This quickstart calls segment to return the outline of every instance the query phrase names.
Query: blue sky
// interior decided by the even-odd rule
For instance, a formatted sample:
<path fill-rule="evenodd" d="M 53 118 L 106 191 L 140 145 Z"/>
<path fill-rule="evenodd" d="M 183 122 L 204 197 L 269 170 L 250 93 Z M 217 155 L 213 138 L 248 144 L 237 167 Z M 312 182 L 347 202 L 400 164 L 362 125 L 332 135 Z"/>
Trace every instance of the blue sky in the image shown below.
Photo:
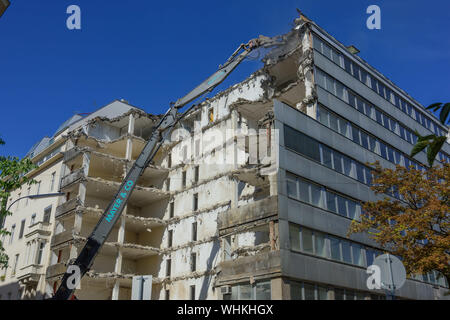
<path fill-rule="evenodd" d="M 393 0 L 377 1 L 354 0 L 348 1 L 325 0 L 191 1 L 151 1 L 61 0 L 25 1 L 11 0 L 11 6 L 0 19 L 0 135 L 7 143 L 0 147 L 0 153 L 22 157 L 35 142 L 45 135 L 51 136 L 60 124 L 75 113 L 91 112 L 115 99 L 125 99 L 151 113 L 162 113 L 167 109 L 170 101 L 175 101 L 188 92 L 217 69 L 240 44 L 261 34 L 271 36 L 289 31 L 298 8 L 345 45 L 353 44 L 361 50 L 360 56 L 371 64 L 424 105 L 450 101 L 450 39 L 449 35 L 450 2 L 442 0 L 416 1 Z M 255 61 L 249 61 L 242 64 L 215 92 L 244 79 L 261 65 Z M 82 15 L 82 30 L 73 31 L 66 29 L 66 8 L 72 4 L 80 5 Z M 381 30 L 367 30 L 365 22 L 367 18 L 366 9 L 372 3 L 381 7 Z"/>

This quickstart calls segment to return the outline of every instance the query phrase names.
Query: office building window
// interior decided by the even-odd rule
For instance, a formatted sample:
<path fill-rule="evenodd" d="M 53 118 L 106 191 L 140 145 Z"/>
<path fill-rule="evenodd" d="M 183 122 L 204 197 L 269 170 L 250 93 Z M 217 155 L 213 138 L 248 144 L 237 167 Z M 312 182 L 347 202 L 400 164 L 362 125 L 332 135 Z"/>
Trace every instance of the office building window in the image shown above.
<path fill-rule="evenodd" d="M 195 156 L 197 159 L 200 155 L 200 139 L 197 139 L 195 142 Z"/>
<path fill-rule="evenodd" d="M 30 226 L 34 225 L 36 221 L 36 213 L 33 213 L 30 220 Z"/>
<path fill-rule="evenodd" d="M 303 229 L 301 233 L 302 245 L 302 251 L 308 253 L 313 253 L 313 234 L 311 230 L 307 229 Z"/>
<path fill-rule="evenodd" d="M 52 206 L 47 207 L 44 211 L 43 222 L 45 223 L 49 223 L 51 218 L 51 214 Z"/>
<path fill-rule="evenodd" d="M 27 242 L 26 245 L 26 251 L 25 255 L 26 259 L 25 261 L 28 266 L 30 264 L 31 254 L 31 246 L 32 242 Z"/>
<path fill-rule="evenodd" d="M 271 285 L 269 281 L 262 281 L 264 282 L 259 281 L 261 282 L 256 282 L 255 289 L 255 299 L 258 300 L 270 300 L 271 298 Z"/>
<path fill-rule="evenodd" d="M 14 262 L 12 268 L 12 273 L 10 274 L 14 275 L 16 274 L 16 270 L 18 266 L 19 258 L 19 254 L 16 254 L 14 260 Z"/>
<path fill-rule="evenodd" d="M 328 300 L 328 289 L 325 287 L 321 286 L 317 286 L 317 296 L 318 300 Z"/>
<path fill-rule="evenodd" d="M 372 265 L 374 260 L 377 255 L 377 252 L 373 250 L 369 249 L 366 249 L 366 260 L 367 266 L 368 266 Z"/>
<path fill-rule="evenodd" d="M 351 219 L 359 220 L 361 213 L 361 204 L 357 201 L 336 193 L 326 188 L 287 172 L 286 175 L 288 197 L 307 203 L 335 213 Z"/>
<path fill-rule="evenodd" d="M 208 109 L 208 122 L 210 123 L 214 122 L 214 110 L 212 107 Z"/>
<path fill-rule="evenodd" d="M 188 150 L 186 145 L 182 147 L 183 155 L 183 162 L 185 163 L 187 161 L 188 157 Z"/>
<path fill-rule="evenodd" d="M 12 225 L 11 229 L 10 236 L 9 244 L 12 244 L 14 236 L 16 225 L 14 225 L 16 224 Z"/>
<path fill-rule="evenodd" d="M 334 291 L 335 296 L 335 300 L 344 300 L 344 291 L 345 290 L 336 288 Z"/>
<path fill-rule="evenodd" d="M 440 131 L 430 118 L 423 113 L 416 110 L 416 107 L 412 107 L 409 103 L 394 92 L 374 77 L 369 74 L 368 72 L 346 57 L 340 59 L 334 58 L 341 55 L 336 50 L 332 49 L 316 36 L 314 38 L 314 49 L 316 50 L 342 68 L 354 77 L 370 88 L 395 106 L 433 132 L 440 135 Z"/>
<path fill-rule="evenodd" d="M 352 242 L 352 247 L 351 245 L 352 251 L 353 263 L 360 266 L 364 266 L 363 254 L 362 253 L 362 248 L 360 245 L 353 243 Z"/>
<path fill-rule="evenodd" d="M 194 182 L 197 183 L 199 182 L 199 166 L 195 166 L 194 169 Z"/>
<path fill-rule="evenodd" d="M 314 231 L 314 252 L 315 254 L 323 257 L 327 257 L 328 255 L 325 240 L 326 240 L 326 236 L 320 232 Z"/>
<path fill-rule="evenodd" d="M 342 251 L 342 260 L 347 263 L 351 264 L 352 262 L 351 254 L 350 243 L 347 241 L 343 240 L 341 241 Z"/>
<path fill-rule="evenodd" d="M 170 178 L 167 178 L 166 181 L 166 191 L 168 191 L 169 193 L 170 189 Z"/>
<path fill-rule="evenodd" d="M 291 298 L 294 300 L 329 300 L 329 296 L 328 292 L 334 292 L 334 300 L 364 300 L 368 293 L 352 290 L 339 288 L 335 288 L 317 284 L 311 283 L 291 281 L 290 285 L 291 291 Z M 373 299 L 379 299 L 380 295 L 374 295 Z"/>
<path fill-rule="evenodd" d="M 338 239 L 333 237 L 330 237 L 330 245 L 331 259 L 336 260 L 341 260 L 340 245 L 340 243 Z"/>
<path fill-rule="evenodd" d="M 192 272 L 196 271 L 196 263 L 197 257 L 196 253 L 191 253 L 190 258 L 190 268 L 191 272 Z"/>
<path fill-rule="evenodd" d="M 28 187 L 27 192 L 27 196 L 29 196 L 30 196 L 31 188 L 32 187 Z M 25 203 L 25 207 L 28 206 L 29 200 L 29 198 L 27 197 Z"/>
<path fill-rule="evenodd" d="M 168 230 L 168 246 L 169 248 L 172 247 L 173 243 L 173 230 Z"/>
<path fill-rule="evenodd" d="M 53 172 L 51 175 L 50 191 L 53 191 L 55 186 L 55 180 L 56 172 Z"/>
<path fill-rule="evenodd" d="M 394 133 L 411 144 L 416 144 L 417 140 L 417 136 L 411 130 L 400 124 L 397 120 L 386 114 L 358 95 L 319 69 L 316 69 L 316 83 L 323 88 L 327 90 L 373 120 L 377 122 L 388 130 Z M 438 135 L 445 135 L 445 133 L 441 130 L 426 116 L 420 112 L 415 112 L 414 108 L 410 109 L 411 106 L 405 101 L 395 96 L 393 92 L 387 89 L 376 80 L 371 82 L 377 86 L 377 92 L 381 92 L 383 97 L 388 95 L 393 103 L 393 104 L 416 120 L 422 125 Z M 335 126 L 326 119 L 322 119 L 322 115 L 320 112 L 317 120 L 337 131 Z M 334 88 L 344 86 L 344 92 L 349 96 L 348 101 L 336 92 Z M 446 160 L 450 162 L 450 157 L 446 155 Z"/>
<path fill-rule="evenodd" d="M 362 166 L 368 170 L 371 170 L 364 165 L 335 150 L 333 150 L 326 146 L 300 132 L 286 125 L 284 127 L 285 147 L 306 156 L 335 171 L 357 180 L 357 166 Z M 360 181 L 369 185 L 371 180 L 366 177 L 365 181 Z M 368 137 L 366 134 L 364 137 L 368 148 Z"/>
<path fill-rule="evenodd" d="M 169 257 L 166 261 L 166 276 L 169 277 L 170 277 L 171 273 L 171 260 Z"/>
<path fill-rule="evenodd" d="M 193 222 L 191 228 L 191 233 L 192 237 L 191 240 L 193 241 L 197 241 L 197 222 Z"/>
<path fill-rule="evenodd" d="M 21 222 L 21 224 L 19 234 L 19 239 L 21 239 L 22 238 L 24 233 L 25 225 L 26 220 L 24 218 Z"/>
<path fill-rule="evenodd" d="M 190 288 L 190 300 L 195 300 L 196 298 L 196 294 L 195 285 L 191 285 Z"/>
<path fill-rule="evenodd" d="M 354 291 L 352 290 L 345 290 L 345 299 L 348 300 L 356 300 L 356 296 Z"/>
<path fill-rule="evenodd" d="M 270 281 L 259 281 L 252 284 L 244 284 L 236 285 L 232 286 L 231 300 L 271 300 L 271 285 Z"/>
<path fill-rule="evenodd" d="M 43 254 L 45 246 L 45 242 L 41 241 L 42 242 L 39 242 L 38 252 L 37 259 L 37 264 L 40 265 L 42 264 Z"/>
<path fill-rule="evenodd" d="M 333 260 L 339 261 L 358 266 L 363 267 L 371 265 L 376 256 L 377 256 L 383 253 L 379 250 L 370 248 L 354 242 L 336 237 L 291 223 L 289 225 L 289 237 L 292 251 L 300 251 L 304 253 L 311 254 Z M 366 260 L 363 259 L 366 255 Z"/>
<path fill-rule="evenodd" d="M 253 300 L 254 298 L 254 296 L 253 291 L 251 285 L 247 284 L 248 285 L 240 285 L 239 288 L 239 300 Z"/>
<path fill-rule="evenodd" d="M 169 203 L 169 217 L 172 218 L 174 217 L 174 201 L 173 201 Z"/>
<path fill-rule="evenodd" d="M 198 209 L 198 193 L 195 193 L 193 196 L 193 211 L 197 211 Z"/>
<path fill-rule="evenodd" d="M 286 174 L 287 186 L 287 192 L 288 196 L 294 198 L 298 199 L 299 197 L 298 193 L 297 180 L 295 176 L 290 174 Z"/>
<path fill-rule="evenodd" d="M 286 147 L 300 153 L 305 155 L 315 160 L 320 162 L 320 154 L 319 143 L 313 139 L 288 126 L 284 126 L 285 147 Z"/>
<path fill-rule="evenodd" d="M 36 194 L 40 194 L 40 191 L 41 181 L 38 181 L 37 184 L 36 190 Z"/>
<path fill-rule="evenodd" d="M 168 163 L 168 168 L 171 168 L 172 166 L 172 153 L 169 153 L 168 156 L 168 161 L 167 159 Z"/>
<path fill-rule="evenodd" d="M 182 171 L 182 187 L 186 187 L 186 171 Z"/>
<path fill-rule="evenodd" d="M 311 184 L 309 189 L 310 193 L 310 196 L 311 204 L 318 207 L 324 208 L 323 197 L 323 191 L 321 187 L 317 185 L 313 184 Z"/>
<path fill-rule="evenodd" d="M 303 286 L 304 294 L 304 300 L 314 300 L 316 299 L 315 294 L 315 285 L 307 283 L 304 283 L 304 288 Z"/>
<path fill-rule="evenodd" d="M 300 242 L 300 235 L 299 228 L 298 226 L 293 224 L 289 224 L 289 234 L 291 249 L 295 251 L 301 251 Z"/>

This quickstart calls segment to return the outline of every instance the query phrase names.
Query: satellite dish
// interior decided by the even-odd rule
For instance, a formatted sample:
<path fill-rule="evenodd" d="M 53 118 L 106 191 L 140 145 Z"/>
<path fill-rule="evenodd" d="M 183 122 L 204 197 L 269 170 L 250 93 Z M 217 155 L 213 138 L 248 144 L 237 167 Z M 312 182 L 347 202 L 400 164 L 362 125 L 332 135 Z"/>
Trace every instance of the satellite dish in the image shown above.
<path fill-rule="evenodd" d="M 378 266 L 380 269 L 381 284 L 381 288 L 392 292 L 401 288 L 404 284 L 406 280 L 406 271 L 402 262 L 396 257 L 392 255 L 388 254 L 383 254 L 376 257 L 373 264 Z"/>

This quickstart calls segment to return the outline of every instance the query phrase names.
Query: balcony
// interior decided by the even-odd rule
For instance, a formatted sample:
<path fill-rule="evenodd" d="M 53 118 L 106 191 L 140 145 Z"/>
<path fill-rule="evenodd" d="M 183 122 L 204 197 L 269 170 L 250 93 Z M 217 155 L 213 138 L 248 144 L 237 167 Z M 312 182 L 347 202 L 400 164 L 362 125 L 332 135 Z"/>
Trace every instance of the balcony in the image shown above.
<path fill-rule="evenodd" d="M 56 277 L 63 275 L 66 271 L 67 268 L 65 264 L 63 263 L 56 263 L 56 264 L 48 266 L 47 269 L 46 274 L 46 278 L 48 279 Z"/>
<path fill-rule="evenodd" d="M 133 260 L 137 260 L 141 259 L 146 258 L 160 254 L 161 250 L 157 248 L 149 246 L 142 245 L 134 243 L 125 243 L 121 244 L 116 242 L 105 242 L 103 246 L 100 251 L 100 254 L 107 256 L 111 256 L 115 257 L 119 249 L 121 250 L 123 258 Z"/>
<path fill-rule="evenodd" d="M 110 283 L 114 282 L 119 281 L 120 285 L 127 288 L 131 289 L 132 285 L 132 277 L 140 274 L 127 274 L 111 272 L 106 273 L 102 272 L 98 272 L 94 270 L 91 270 L 86 273 L 86 277 L 90 277 L 89 278 L 90 283 L 98 283 L 99 285 L 103 285 L 106 283 Z M 162 283 L 162 279 L 152 276 L 152 285 L 157 286 Z"/>
<path fill-rule="evenodd" d="M 97 208 L 86 206 L 82 206 L 78 198 L 74 198 L 69 201 L 64 203 L 57 207 L 55 218 L 66 217 L 71 217 L 75 212 L 82 213 L 84 222 L 89 221 L 92 223 L 96 224 L 102 217 L 104 210 L 103 208 Z M 136 216 L 132 214 L 124 214 L 125 219 L 126 223 L 127 229 L 133 232 L 142 232 L 149 228 L 151 229 L 162 226 L 166 225 L 165 221 L 159 218 L 151 217 L 146 217 Z M 128 212 L 132 212 L 132 210 L 128 208 Z"/>
<path fill-rule="evenodd" d="M 29 226 L 27 231 L 25 234 L 25 238 L 37 237 L 41 237 L 45 238 L 51 235 L 52 231 L 52 226 L 50 223 L 46 222 L 38 222 L 31 225 Z"/>
<path fill-rule="evenodd" d="M 17 278 L 20 283 L 29 285 L 36 284 L 38 283 L 40 278 L 43 273 L 44 268 L 43 265 L 31 264 L 29 265 L 24 267 L 19 270 L 16 275 Z"/>
<path fill-rule="evenodd" d="M 74 237 L 72 231 L 73 230 L 68 230 L 61 233 L 57 234 L 53 236 L 51 242 L 51 246 L 52 248 L 59 245 L 63 244 L 70 241 L 74 239 Z"/>
<path fill-rule="evenodd" d="M 85 168 L 83 167 L 65 176 L 61 179 L 61 184 L 60 188 L 61 190 L 74 183 L 81 179 L 85 176 Z"/>
<path fill-rule="evenodd" d="M 55 217 L 56 218 L 57 218 L 66 214 L 74 210 L 79 206 L 81 205 L 81 202 L 79 198 L 77 197 L 66 202 L 61 204 L 56 208 Z"/>
<path fill-rule="evenodd" d="M 89 177 L 86 178 L 87 184 L 87 195 L 91 198 L 108 200 L 112 199 L 119 189 L 121 183 L 98 178 Z M 169 192 L 163 191 L 157 188 L 149 187 L 145 187 L 137 185 L 134 190 L 129 199 L 129 204 L 139 207 L 143 207 L 148 205 L 154 202 L 166 199 L 170 196 Z M 85 201 L 88 203 L 88 200 Z"/>
<path fill-rule="evenodd" d="M 216 282 L 216 286 L 227 285 L 237 281 L 248 280 L 248 278 L 253 277 L 256 281 L 260 278 L 281 276 L 281 262 L 280 251 L 271 251 L 252 256 L 242 257 L 235 260 L 221 262 L 218 266 L 218 271 L 219 271 Z"/>
<path fill-rule="evenodd" d="M 236 227 L 240 225 L 253 222 L 257 220 L 272 218 L 278 214 L 278 196 L 272 196 L 265 199 L 254 202 L 237 208 L 231 209 L 227 211 L 220 214 L 218 218 L 218 227 L 221 234 L 226 232 L 226 229 Z"/>
<path fill-rule="evenodd" d="M 77 157 L 84 152 L 85 152 L 91 149 L 85 147 L 85 148 L 74 147 L 64 152 L 64 162 L 67 162 Z"/>

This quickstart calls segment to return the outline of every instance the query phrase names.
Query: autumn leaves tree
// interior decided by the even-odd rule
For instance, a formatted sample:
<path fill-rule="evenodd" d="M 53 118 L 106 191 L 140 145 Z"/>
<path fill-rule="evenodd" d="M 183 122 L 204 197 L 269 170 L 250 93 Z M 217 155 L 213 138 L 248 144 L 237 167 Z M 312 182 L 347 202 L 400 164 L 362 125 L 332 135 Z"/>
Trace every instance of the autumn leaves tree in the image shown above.
<path fill-rule="evenodd" d="M 382 168 L 378 161 L 372 164 L 374 177 L 371 188 L 378 195 L 385 195 L 382 200 L 364 203 L 360 221 L 352 221 L 348 234 L 367 232 L 371 238 L 387 251 L 402 258 L 408 274 L 425 274 L 434 270 L 446 277 L 448 283 L 450 279 L 450 187 L 449 183 L 450 171 L 450 164 L 444 163 L 433 166 L 437 155 L 446 141 L 446 136 L 438 136 L 433 134 L 422 136 L 416 131 L 418 139 L 416 144 L 411 151 L 411 158 L 425 150 L 427 158 L 428 166 L 425 171 L 418 170 L 413 167 L 407 168 L 397 165 L 395 170 Z M 439 119 L 444 126 L 449 123 L 450 103 L 434 103 L 426 108 L 435 112 L 440 111 Z"/>
<path fill-rule="evenodd" d="M 408 274 L 424 274 L 434 270 L 438 271 L 450 280 L 450 237 L 449 233 L 450 221 L 450 164 L 436 165 L 423 172 L 412 167 L 408 168 L 397 165 L 395 170 L 382 168 L 377 161 L 373 166 L 374 177 L 371 188 L 377 194 L 396 194 L 396 197 L 384 196 L 382 200 L 363 204 L 363 213 L 360 221 L 353 221 L 350 227 L 349 233 L 368 232 L 369 236 L 389 252 L 402 258 Z"/>

